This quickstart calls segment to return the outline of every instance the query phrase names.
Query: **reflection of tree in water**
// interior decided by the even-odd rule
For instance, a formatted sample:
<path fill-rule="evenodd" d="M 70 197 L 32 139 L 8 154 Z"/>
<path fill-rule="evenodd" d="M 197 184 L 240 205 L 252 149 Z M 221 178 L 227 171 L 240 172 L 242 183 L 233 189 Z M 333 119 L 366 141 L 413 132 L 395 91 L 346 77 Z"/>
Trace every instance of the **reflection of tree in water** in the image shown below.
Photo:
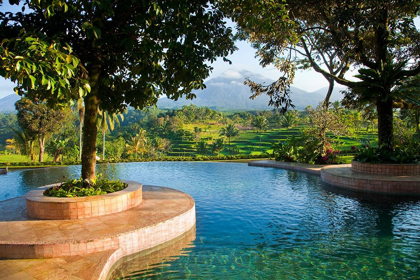
<path fill-rule="evenodd" d="M 366 224 L 370 226 L 372 234 L 378 237 L 387 237 L 392 238 L 394 235 L 394 229 L 395 225 L 394 220 L 397 214 L 401 214 L 401 211 L 409 210 L 410 206 L 414 206 L 420 203 L 420 199 L 412 196 L 400 196 L 359 192 L 338 188 L 323 183 L 322 188 L 327 192 L 332 194 L 332 196 L 344 199 L 349 199 L 358 204 L 358 209 L 355 209 L 353 216 L 360 220 L 368 219 L 372 220 Z"/>
<path fill-rule="evenodd" d="M 130 278 L 134 277 L 137 279 L 144 277 L 149 278 L 154 275 L 160 275 L 159 269 L 168 266 L 173 262 L 183 256 L 187 256 L 190 251 L 194 247 L 193 242 L 196 237 L 196 229 L 194 226 L 193 228 L 176 239 L 163 244 L 148 250 L 124 257 L 118 261 L 111 269 L 107 279 L 113 279 Z"/>
<path fill-rule="evenodd" d="M 270 209 L 270 218 L 265 229 L 253 234 L 255 245 L 261 251 L 255 261 L 261 261 L 261 268 L 266 270 L 271 266 L 312 276 L 329 275 L 333 278 L 335 273 L 341 269 L 359 277 L 385 277 L 391 275 L 402 277 L 406 275 L 416 275 L 416 263 L 420 256 L 420 235 L 419 231 L 420 219 L 410 223 L 414 213 L 420 213 L 420 202 L 415 200 L 411 197 L 395 197 L 376 195 L 343 193 L 322 186 L 317 177 L 295 172 L 287 172 L 288 186 L 294 192 L 288 192 L 283 189 L 283 195 L 278 198 L 281 207 L 274 207 Z M 269 255 L 269 261 L 263 257 Z"/>
<path fill-rule="evenodd" d="M 121 170 L 123 167 L 123 165 L 122 164 L 110 163 L 105 163 L 103 164 L 97 164 L 96 169 L 97 174 L 102 174 L 104 178 L 113 179 L 118 179 L 123 180 L 125 179 L 120 177 Z"/>
<path fill-rule="evenodd" d="M 32 189 L 43 186 L 56 183 L 62 182 L 69 179 L 73 178 L 80 173 L 80 166 L 71 166 L 67 167 L 58 167 L 44 168 L 25 170 L 20 171 L 20 182 L 16 186 L 23 194 Z"/>

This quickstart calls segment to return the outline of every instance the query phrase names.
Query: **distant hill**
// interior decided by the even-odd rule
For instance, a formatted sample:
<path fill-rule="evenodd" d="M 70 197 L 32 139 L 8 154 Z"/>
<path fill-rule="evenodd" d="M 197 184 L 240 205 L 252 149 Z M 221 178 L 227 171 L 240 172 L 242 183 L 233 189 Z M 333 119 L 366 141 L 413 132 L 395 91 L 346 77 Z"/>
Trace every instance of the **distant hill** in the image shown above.
<path fill-rule="evenodd" d="M 340 92 L 347 89 L 344 87 L 335 85 L 332 94 L 330 98 L 330 102 L 339 101 L 343 100 L 344 95 Z M 319 94 L 323 96 L 324 99 L 328 91 L 328 87 L 325 87 L 310 93 L 311 94 Z"/>
<path fill-rule="evenodd" d="M 193 92 L 198 96 L 192 100 L 187 100 L 184 98 L 174 101 L 167 98 L 161 98 L 158 102 L 158 108 L 168 108 L 172 109 L 181 107 L 187 105 L 193 104 L 200 107 L 204 106 L 220 110 L 265 110 L 274 108 L 268 106 L 269 97 L 265 95 L 261 95 L 254 100 L 249 99 L 251 93 L 248 86 L 245 86 L 243 83 L 246 78 L 259 83 L 271 84 L 273 81 L 267 78 L 249 71 L 242 71 L 228 70 L 217 77 L 206 81 L 206 89 Z M 291 89 L 291 97 L 296 109 L 303 109 L 309 105 L 316 106 L 323 100 L 328 88 L 318 90 L 313 92 L 308 92 L 292 86 Z M 335 89 L 331 101 L 340 99 L 339 89 Z"/>
<path fill-rule="evenodd" d="M 15 105 L 14 105 L 16 101 L 20 100 L 21 97 L 18 95 L 14 94 L 10 94 L 0 100 L 0 112 L 4 113 L 15 112 Z"/>
<path fill-rule="evenodd" d="M 260 96 L 253 100 L 249 99 L 251 93 L 248 86 L 243 85 L 244 79 L 249 78 L 254 82 L 269 84 L 273 81 L 261 75 L 253 73 L 249 71 L 242 71 L 228 70 L 217 77 L 209 80 L 205 83 L 207 89 L 195 91 L 197 98 L 190 100 L 184 98 L 174 101 L 167 98 L 161 98 L 158 102 L 158 108 L 173 109 L 192 104 L 201 107 L 205 106 L 213 109 L 222 110 L 270 110 L 274 107 L 268 107 L 269 97 L 265 95 Z M 292 101 L 298 110 L 302 110 L 309 105 L 316 106 L 325 98 L 328 88 L 323 88 L 313 92 L 308 92 L 292 86 L 291 89 L 291 95 Z M 14 112 L 15 108 L 14 103 L 21 98 L 14 93 L 0 99 L 0 112 Z M 342 99 L 342 94 L 339 92 L 345 88 L 336 86 L 331 97 L 331 102 Z"/>

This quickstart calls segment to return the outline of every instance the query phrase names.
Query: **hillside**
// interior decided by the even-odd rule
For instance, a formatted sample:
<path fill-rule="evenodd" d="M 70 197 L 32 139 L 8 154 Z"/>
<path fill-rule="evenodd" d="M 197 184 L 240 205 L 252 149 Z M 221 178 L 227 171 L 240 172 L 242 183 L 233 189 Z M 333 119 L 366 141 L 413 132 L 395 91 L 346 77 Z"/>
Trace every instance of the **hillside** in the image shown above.
<path fill-rule="evenodd" d="M 258 74 L 253 73 L 249 71 L 239 71 L 229 70 L 215 78 L 211 79 L 206 82 L 206 89 L 193 92 L 198 97 L 190 101 L 184 98 L 174 101 L 167 98 L 160 98 L 158 104 L 158 108 L 179 108 L 185 105 L 193 104 L 200 107 L 209 107 L 213 109 L 224 110 L 265 110 L 274 108 L 268 106 L 269 97 L 265 95 L 260 96 L 254 100 L 249 99 L 251 93 L 248 86 L 243 85 L 243 81 L 247 78 L 260 83 L 269 84 L 273 81 Z M 304 109 L 307 105 L 317 106 L 324 98 L 328 88 L 324 88 L 313 92 L 308 92 L 292 86 L 291 88 L 293 104 L 300 110 Z M 333 101 L 341 99 L 339 92 L 340 88 L 335 89 L 331 99 Z"/>
<path fill-rule="evenodd" d="M 20 96 L 15 94 L 11 94 L 1 99 L 0 100 L 0 112 L 4 113 L 13 112 L 15 111 L 15 102 L 19 100 L 20 98 Z"/>

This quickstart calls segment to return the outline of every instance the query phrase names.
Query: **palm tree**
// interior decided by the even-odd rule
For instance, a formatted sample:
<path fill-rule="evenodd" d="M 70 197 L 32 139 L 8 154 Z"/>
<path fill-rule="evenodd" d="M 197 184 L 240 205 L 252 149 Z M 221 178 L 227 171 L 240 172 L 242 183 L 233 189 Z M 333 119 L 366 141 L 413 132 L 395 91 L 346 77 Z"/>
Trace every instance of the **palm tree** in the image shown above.
<path fill-rule="evenodd" d="M 133 137 L 131 138 L 131 142 L 130 144 L 126 144 L 127 150 L 127 154 L 131 154 L 134 153 L 135 157 L 136 160 L 139 153 L 143 155 L 143 154 L 147 152 L 148 146 L 147 147 L 148 140 L 146 137 L 146 130 L 142 129 L 140 129 L 139 133 L 138 133 Z"/>
<path fill-rule="evenodd" d="M 24 131 L 20 131 L 13 128 L 10 129 L 14 132 L 15 132 L 15 136 L 13 138 L 13 146 L 20 151 L 21 154 L 29 155 L 32 162 L 35 161 L 35 156 L 34 147 L 36 140 L 36 136 L 33 137 L 29 135 L 30 134 Z"/>
<path fill-rule="evenodd" d="M 120 125 L 120 121 L 118 117 L 120 117 L 123 122 L 124 118 L 123 114 L 119 113 L 118 114 L 116 113 L 110 114 L 105 111 L 99 111 L 99 116 L 98 121 L 99 119 L 99 125 L 102 130 L 103 140 L 103 155 L 102 160 L 106 159 L 105 158 L 105 135 L 107 131 L 113 131 L 116 123 L 119 127 Z"/>
<path fill-rule="evenodd" d="M 289 128 L 289 129 L 293 127 L 297 124 L 298 120 L 298 111 L 294 110 L 295 111 L 289 111 L 282 115 L 279 115 L 277 119 L 277 123 L 280 127 L 285 128 Z"/>
<path fill-rule="evenodd" d="M 67 150 L 67 145 L 69 141 L 69 139 L 59 140 L 53 139 L 49 144 L 49 145 L 47 148 L 50 154 L 52 154 L 54 159 L 54 162 L 59 162 L 60 155 L 63 155 Z"/>
<path fill-rule="evenodd" d="M 220 136 L 224 136 L 228 137 L 229 150 L 231 150 L 231 138 L 235 137 L 239 135 L 239 130 L 232 124 L 228 124 L 220 130 Z"/>
<path fill-rule="evenodd" d="M 219 157 L 220 152 L 222 151 L 224 147 L 223 140 L 224 139 L 220 138 L 218 139 L 214 142 L 213 143 L 211 147 L 211 148 L 214 154 L 215 152 Z"/>
<path fill-rule="evenodd" d="M 207 146 L 207 142 L 203 141 L 200 141 L 197 145 L 197 153 L 201 155 L 206 155 L 207 153 L 208 148 Z"/>
<path fill-rule="evenodd" d="M 171 143 L 169 139 L 165 138 L 156 137 L 153 143 L 153 146 L 156 151 L 158 151 L 158 155 L 159 157 L 169 151 L 172 147 Z"/>
<path fill-rule="evenodd" d="M 260 148 L 261 139 L 262 137 L 261 132 L 267 130 L 268 126 L 268 122 L 265 116 L 259 115 L 261 116 L 257 116 L 253 119 L 253 123 L 252 123 L 255 128 L 257 128 L 257 133 L 259 133 L 259 146 Z"/>

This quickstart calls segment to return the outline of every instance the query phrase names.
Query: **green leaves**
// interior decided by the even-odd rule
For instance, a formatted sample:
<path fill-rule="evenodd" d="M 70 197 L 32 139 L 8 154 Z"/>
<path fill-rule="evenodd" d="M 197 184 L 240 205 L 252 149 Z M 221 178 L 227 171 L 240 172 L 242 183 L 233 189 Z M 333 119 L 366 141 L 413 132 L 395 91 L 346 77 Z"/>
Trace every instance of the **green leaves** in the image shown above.
<path fill-rule="evenodd" d="M 63 46 L 58 42 L 48 40 L 45 36 L 33 33 L 26 33 L 23 37 L 3 39 L 0 48 L 1 66 L 2 70 L 0 75 L 18 83 L 16 90 L 20 93 L 31 91 L 43 98 L 48 98 L 54 95 L 56 99 L 49 99 L 55 103 L 68 103 L 72 98 L 72 86 L 84 80 L 75 78 L 79 72 L 83 72 L 83 68 L 80 68 L 79 59 L 72 54 L 72 49 L 67 43 Z"/>

